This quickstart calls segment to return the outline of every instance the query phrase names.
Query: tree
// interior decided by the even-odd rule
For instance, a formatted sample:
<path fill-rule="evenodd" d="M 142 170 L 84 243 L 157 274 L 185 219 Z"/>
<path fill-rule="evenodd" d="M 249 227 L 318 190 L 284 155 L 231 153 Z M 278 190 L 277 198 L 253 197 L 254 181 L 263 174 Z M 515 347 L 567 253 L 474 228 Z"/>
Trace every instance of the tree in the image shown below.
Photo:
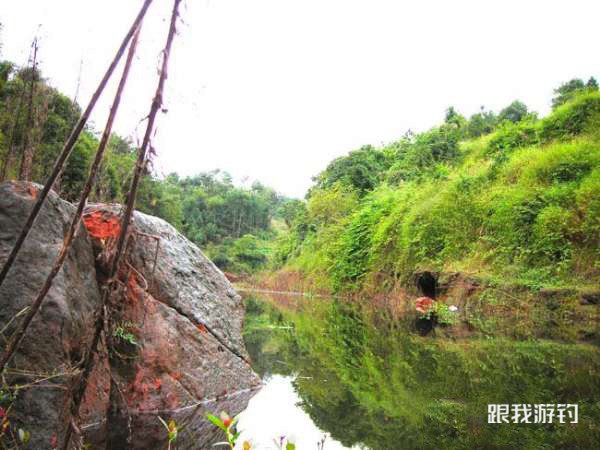
<path fill-rule="evenodd" d="M 400 141 L 395 160 L 387 172 L 387 180 L 394 184 L 418 178 L 426 174 L 431 174 L 436 171 L 438 165 L 451 163 L 459 154 L 458 143 L 464 132 L 453 124 L 445 123 L 438 127 L 416 135 L 410 140 L 404 139 Z"/>
<path fill-rule="evenodd" d="M 296 218 L 301 212 L 306 210 L 305 203 L 300 200 L 296 199 L 290 199 L 284 201 L 279 208 L 278 213 L 288 227 L 291 228 L 293 223 Z"/>
<path fill-rule="evenodd" d="M 598 91 L 598 84 L 595 78 L 591 77 L 586 84 L 580 79 L 576 78 L 564 83 L 556 89 L 554 90 L 555 96 L 552 100 L 552 108 L 554 109 L 572 99 L 578 93 L 586 91 Z"/>
<path fill-rule="evenodd" d="M 506 120 L 510 121 L 514 123 L 520 122 L 523 118 L 527 116 L 528 112 L 527 106 L 522 102 L 518 100 L 515 100 L 501 111 L 498 117 L 498 121 L 502 122 Z"/>
<path fill-rule="evenodd" d="M 469 120 L 466 126 L 466 133 L 468 137 L 478 137 L 482 135 L 491 133 L 499 120 L 493 111 L 486 111 L 482 105 L 480 111 L 480 112 L 472 115 Z"/>
<path fill-rule="evenodd" d="M 334 223 L 339 220 L 348 215 L 355 209 L 358 203 L 358 197 L 355 191 L 339 182 L 327 189 L 315 189 L 312 193 L 307 205 L 309 217 L 312 223 L 323 224 Z"/>
<path fill-rule="evenodd" d="M 450 106 L 445 113 L 445 124 L 453 125 L 459 128 L 463 127 L 467 122 L 464 116 L 457 112 L 453 106 Z"/>
<path fill-rule="evenodd" d="M 266 264 L 267 260 L 267 257 L 265 253 L 265 249 L 261 247 L 259 240 L 254 236 L 250 234 L 247 234 L 234 241 L 231 251 L 231 253 L 236 261 L 250 271 L 255 271 Z"/>
<path fill-rule="evenodd" d="M 317 188 L 328 188 L 339 182 L 354 189 L 361 195 L 372 190 L 381 182 L 384 171 L 387 170 L 387 163 L 385 155 L 380 151 L 369 145 L 367 145 L 351 152 L 346 156 L 337 158 L 330 163 L 325 170 L 318 175 L 315 179 Z"/>
<path fill-rule="evenodd" d="M 8 81 L 10 76 L 14 69 L 14 64 L 8 61 L 0 61 L 0 92 L 3 90 L 4 86 Z"/>
<path fill-rule="evenodd" d="M 35 37 L 32 46 L 33 56 L 30 70 L 22 70 L 20 75 L 28 84 L 28 103 L 26 129 L 23 141 L 21 153 L 21 162 L 19 172 L 19 179 L 28 181 L 32 180 L 33 162 L 36 144 L 34 136 L 41 129 L 40 118 L 41 114 L 35 110 L 35 104 L 36 88 L 40 77 L 37 64 L 38 41 Z"/>

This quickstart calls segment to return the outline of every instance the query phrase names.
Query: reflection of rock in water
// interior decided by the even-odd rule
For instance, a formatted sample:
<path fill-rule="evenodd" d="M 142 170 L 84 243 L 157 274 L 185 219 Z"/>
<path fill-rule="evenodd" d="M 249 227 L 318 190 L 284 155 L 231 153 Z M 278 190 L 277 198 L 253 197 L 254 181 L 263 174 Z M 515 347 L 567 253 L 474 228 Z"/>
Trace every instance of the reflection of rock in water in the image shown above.
<path fill-rule="evenodd" d="M 428 334 L 433 330 L 434 324 L 434 320 L 429 318 L 419 318 L 415 320 L 415 327 L 417 331 L 420 335 L 424 336 Z"/>
<path fill-rule="evenodd" d="M 122 448 L 135 448 L 162 449 L 166 448 L 166 443 L 164 438 L 166 433 L 163 426 L 157 418 L 159 416 L 166 420 L 172 419 L 176 421 L 180 430 L 176 442 L 176 448 L 182 450 L 200 450 L 212 448 L 214 443 L 223 441 L 223 433 L 205 419 L 207 413 L 218 415 L 222 411 L 229 411 L 236 414 L 244 410 L 251 398 L 255 396 L 262 386 L 260 384 L 254 387 L 243 389 L 221 397 L 205 399 L 174 410 L 130 411 L 131 425 L 137 439 L 131 447 L 126 446 Z M 83 430 L 88 439 L 101 449 L 105 445 L 106 421 L 87 424 Z M 148 436 L 140 436 L 139 430 L 143 430 Z"/>
<path fill-rule="evenodd" d="M 103 347 L 81 409 L 86 441 L 98 446 L 104 442 L 107 430 L 117 443 L 109 448 L 144 449 L 165 448 L 166 433 L 156 416 L 188 423 L 178 439 L 178 449 L 210 448 L 218 434 L 204 418 L 205 413 L 226 410 L 234 415 L 243 410 L 260 380 L 250 368 L 241 333 L 244 310 L 241 299 L 221 272 L 190 242 L 163 220 L 135 212 L 128 271 L 120 276 L 124 292 L 114 303 L 114 324 L 110 339 L 114 341 L 109 364 L 107 350 Z M 63 373 L 78 363 L 90 339 L 96 310 L 99 304 L 98 284 L 103 285 L 106 270 L 105 259 L 93 257 L 109 246 L 119 230 L 118 206 L 93 205 L 87 209 L 85 220 L 88 233 L 82 228 L 64 266 L 14 361 L 14 366 L 39 373 Z M 74 207 L 51 194 L 0 294 L 0 329 L 28 304 L 41 285 L 61 244 Z M 31 448 L 46 448 L 51 440 L 61 441 L 69 399 L 68 389 L 25 389 L 15 403 L 11 419 L 32 434 Z M 0 186 L 0 265 L 26 218 L 37 191 L 35 185 L 24 183 L 5 183 Z M 111 376 L 117 389 L 113 389 L 132 419 L 115 413 L 106 418 Z M 64 376 L 52 380 L 52 384 L 70 388 L 71 377 Z M 28 380 L 12 377 L 9 382 L 23 384 Z M 203 401 L 197 410 L 188 406 L 197 404 Z"/>

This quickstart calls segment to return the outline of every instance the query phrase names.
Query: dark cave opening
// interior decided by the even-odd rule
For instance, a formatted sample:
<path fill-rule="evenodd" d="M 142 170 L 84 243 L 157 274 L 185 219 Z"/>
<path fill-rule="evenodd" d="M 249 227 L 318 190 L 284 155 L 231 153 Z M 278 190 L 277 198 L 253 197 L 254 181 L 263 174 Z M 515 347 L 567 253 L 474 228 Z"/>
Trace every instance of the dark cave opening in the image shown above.
<path fill-rule="evenodd" d="M 424 272 L 419 275 L 416 281 L 417 286 L 420 291 L 422 295 L 432 298 L 435 298 L 436 294 L 437 281 L 433 274 L 429 272 Z"/>

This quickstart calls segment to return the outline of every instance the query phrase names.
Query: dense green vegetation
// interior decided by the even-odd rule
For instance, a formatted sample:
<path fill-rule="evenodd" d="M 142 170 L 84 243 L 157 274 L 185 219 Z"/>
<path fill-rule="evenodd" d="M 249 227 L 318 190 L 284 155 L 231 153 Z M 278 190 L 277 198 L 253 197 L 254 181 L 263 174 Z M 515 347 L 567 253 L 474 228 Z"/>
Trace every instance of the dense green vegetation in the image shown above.
<path fill-rule="evenodd" d="M 366 146 L 334 161 L 317 177 L 305 203 L 296 208 L 289 233 L 279 239 L 275 255 L 277 264 L 302 273 L 317 285 L 334 291 L 383 290 L 404 282 L 417 270 L 460 271 L 530 287 L 592 285 L 600 280 L 600 99 L 597 84 L 593 78 L 586 83 L 576 79 L 559 87 L 553 100 L 554 110 L 541 120 L 521 102 L 514 102 L 498 114 L 484 110 L 467 119 L 450 107 L 443 124 L 420 134 L 409 133 L 398 141 L 380 148 Z"/>
<path fill-rule="evenodd" d="M 141 211 L 164 218 L 207 252 L 222 269 L 242 273 L 250 273 L 265 267 L 278 228 L 271 223 L 283 223 L 286 215 L 286 204 L 291 201 L 284 198 L 271 189 L 256 181 L 249 187 L 236 187 L 228 174 L 217 170 L 184 178 L 173 174 L 160 178 L 153 174 L 150 163 L 138 195 L 137 206 Z M 0 62 L 0 180 L 21 178 L 26 146 L 34 148 L 29 179 L 41 183 L 45 180 L 69 133 L 81 114 L 80 107 L 48 84 L 37 69 L 28 68 L 20 69 L 10 62 Z M 136 148 L 131 142 L 115 134 L 111 138 L 108 150 L 91 201 L 108 202 L 124 202 L 136 156 Z M 88 127 L 82 134 L 55 189 L 67 201 L 77 201 L 99 142 L 97 131 Z"/>
<path fill-rule="evenodd" d="M 386 321 L 355 303 L 248 298 L 245 340 L 257 370 L 262 374 L 299 375 L 294 382 L 304 408 L 318 427 L 331 433 L 333 437 L 349 447 L 359 443 L 373 449 L 503 449 L 519 447 L 525 449 L 586 449 L 594 447 L 599 438 L 597 424 L 600 417 L 600 389 L 598 348 L 594 346 L 534 340 L 517 341 L 506 338 L 457 340 L 423 338 L 407 332 L 407 327 Z M 504 424 L 500 426 L 487 423 L 487 404 L 579 403 L 579 424 Z"/>
<path fill-rule="evenodd" d="M 279 298 L 273 303 L 246 298 L 245 342 L 259 375 L 274 373 L 296 376 L 294 383 L 304 408 L 316 425 L 349 447 L 359 443 L 374 449 L 507 449 L 589 449 L 600 441 L 600 368 L 597 302 L 600 273 L 600 98 L 597 80 L 572 80 L 556 88 L 550 115 L 540 118 L 518 99 L 497 113 L 483 109 L 467 119 L 450 106 L 441 125 L 420 133 L 407 132 L 401 139 L 379 148 L 367 145 L 334 160 L 316 178 L 305 200 L 288 199 L 258 182 L 246 187 L 235 186 L 230 175 L 218 170 L 187 177 L 154 174 L 149 160 L 137 201 L 138 210 L 162 217 L 206 251 L 221 269 L 245 275 L 263 270 L 298 273 L 316 288 L 343 294 L 356 294 L 356 302 L 344 298 L 301 301 Z M 0 62 L 0 180 L 22 178 L 43 182 L 81 111 L 78 105 L 49 85 L 37 68 L 19 68 L 7 61 Z M 130 141 L 114 134 L 90 201 L 124 202 L 138 149 Z M 488 404 L 578 404 L 580 417 L 578 424 L 505 424 L 500 427 L 486 423 Z M 429 312 L 427 333 L 418 328 L 421 317 L 401 293 L 399 303 L 386 293 L 415 283 L 415 273 L 437 272 L 439 283 L 458 272 L 457 282 L 435 298 L 442 309 Z M 98 131 L 88 127 L 82 134 L 55 189 L 67 201 L 77 201 L 98 144 Z M 117 326 L 113 336 L 136 346 L 135 337 L 123 326 Z M 580 289 L 593 292 L 584 302 Z"/>
<path fill-rule="evenodd" d="M 248 187 L 236 187 L 226 172 L 215 171 L 182 178 L 174 174 L 157 178 L 149 166 L 138 199 L 138 209 L 164 218 L 204 249 L 223 270 L 242 273 L 285 267 L 301 272 L 317 286 L 334 291 L 364 290 L 375 285 L 381 290 L 405 281 L 417 270 L 463 271 L 534 287 L 591 284 L 599 280 L 600 207 L 596 194 L 600 186 L 599 157 L 600 94 L 595 80 L 572 80 L 556 89 L 552 112 L 541 120 L 520 101 L 513 102 L 497 114 L 483 109 L 467 119 L 450 107 L 442 124 L 419 134 L 409 132 L 399 140 L 381 148 L 365 146 L 331 162 L 317 177 L 305 201 L 286 199 L 258 182 Z M 6 179 L 17 178 L 23 171 L 25 148 L 34 146 L 30 179 L 42 183 L 81 110 L 78 105 L 47 84 L 37 69 L 19 68 L 7 61 L 0 63 L 0 174 Z M 130 141 L 113 134 L 92 201 L 123 202 L 137 151 Z M 99 140 L 97 130 L 85 129 L 56 188 L 66 200 L 76 201 Z"/>

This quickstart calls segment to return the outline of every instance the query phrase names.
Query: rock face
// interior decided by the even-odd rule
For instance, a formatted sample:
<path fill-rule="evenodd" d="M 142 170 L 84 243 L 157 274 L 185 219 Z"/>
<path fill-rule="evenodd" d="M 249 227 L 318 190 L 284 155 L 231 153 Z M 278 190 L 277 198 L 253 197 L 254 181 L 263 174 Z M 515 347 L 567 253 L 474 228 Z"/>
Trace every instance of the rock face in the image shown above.
<path fill-rule="evenodd" d="M 134 336 L 134 343 L 125 339 L 115 339 L 114 345 L 120 355 L 111 359 L 114 379 L 119 388 L 118 397 L 125 400 L 127 413 L 120 411 L 109 415 L 107 427 L 113 433 L 110 448 L 163 448 L 156 442 L 164 442 L 166 433 L 157 416 L 187 424 L 178 439 L 178 448 L 210 448 L 212 443 L 221 440 L 218 431 L 204 420 L 206 412 L 230 411 L 233 415 L 244 409 L 255 388 L 260 387 L 260 380 L 250 368 L 242 338 L 243 304 L 241 299 L 221 272 L 199 249 L 162 219 L 135 212 L 128 255 L 131 270 L 125 275 L 121 274 L 122 282 L 126 286 L 117 326 Z M 86 209 L 85 222 L 101 262 L 103 250 L 110 247 L 111 238 L 118 234 L 118 205 L 92 205 Z M 127 441 L 126 424 L 131 420 L 133 435 Z"/>
<path fill-rule="evenodd" d="M 64 414 L 68 399 L 69 371 L 79 361 L 88 341 L 93 322 L 93 315 L 100 302 L 91 243 L 83 227 L 74 242 L 62 270 L 55 279 L 54 283 L 12 363 L 6 380 L 12 385 L 25 385 L 36 382 L 32 387 L 20 390 L 10 414 L 12 424 L 32 433 L 28 449 L 50 449 L 53 436 L 60 437 L 64 426 Z M 16 261 L 0 291 L 0 330 L 33 301 L 45 279 L 61 246 L 64 234 L 75 208 L 52 193 L 48 198 Z M 29 183 L 1 183 L 0 188 L 0 265 L 4 263 L 32 207 L 39 187 Z M 3 334 L 6 339 L 10 336 L 15 327 L 10 324 Z M 45 381 L 38 381 L 49 376 L 53 377 Z M 0 342 L 2 349 L 5 342 L 3 338 Z"/>
<path fill-rule="evenodd" d="M 177 440 L 178 449 L 203 449 L 222 439 L 218 431 L 204 419 L 205 414 L 225 410 L 234 415 L 242 411 L 261 383 L 250 368 L 241 333 L 244 312 L 241 300 L 223 274 L 190 242 L 163 220 L 135 212 L 126 261 L 119 274 L 120 290 L 111 303 L 112 328 L 107 333 L 110 349 L 102 348 L 82 407 L 83 437 L 93 448 L 166 449 L 166 432 L 158 418 L 174 419 L 182 429 Z M 20 369 L 48 373 L 66 371 L 78 362 L 91 337 L 95 312 L 100 304 L 100 291 L 105 281 L 107 257 L 120 230 L 117 205 L 90 205 L 83 220 L 88 231 L 81 229 L 67 261 L 12 366 Z M 74 209 L 52 193 L 0 293 L 0 330 L 33 299 L 50 268 Z M 50 449 L 55 436 L 60 437 L 64 428 L 70 377 L 53 378 L 53 384 L 62 384 L 63 389 L 23 389 L 18 396 L 13 416 L 16 424 L 31 432 L 32 441 L 28 448 Z M 25 183 L 5 183 L 0 186 L 0 265 L 9 252 L 37 193 L 34 185 Z M 17 382 L 25 384 L 21 376 Z"/>

